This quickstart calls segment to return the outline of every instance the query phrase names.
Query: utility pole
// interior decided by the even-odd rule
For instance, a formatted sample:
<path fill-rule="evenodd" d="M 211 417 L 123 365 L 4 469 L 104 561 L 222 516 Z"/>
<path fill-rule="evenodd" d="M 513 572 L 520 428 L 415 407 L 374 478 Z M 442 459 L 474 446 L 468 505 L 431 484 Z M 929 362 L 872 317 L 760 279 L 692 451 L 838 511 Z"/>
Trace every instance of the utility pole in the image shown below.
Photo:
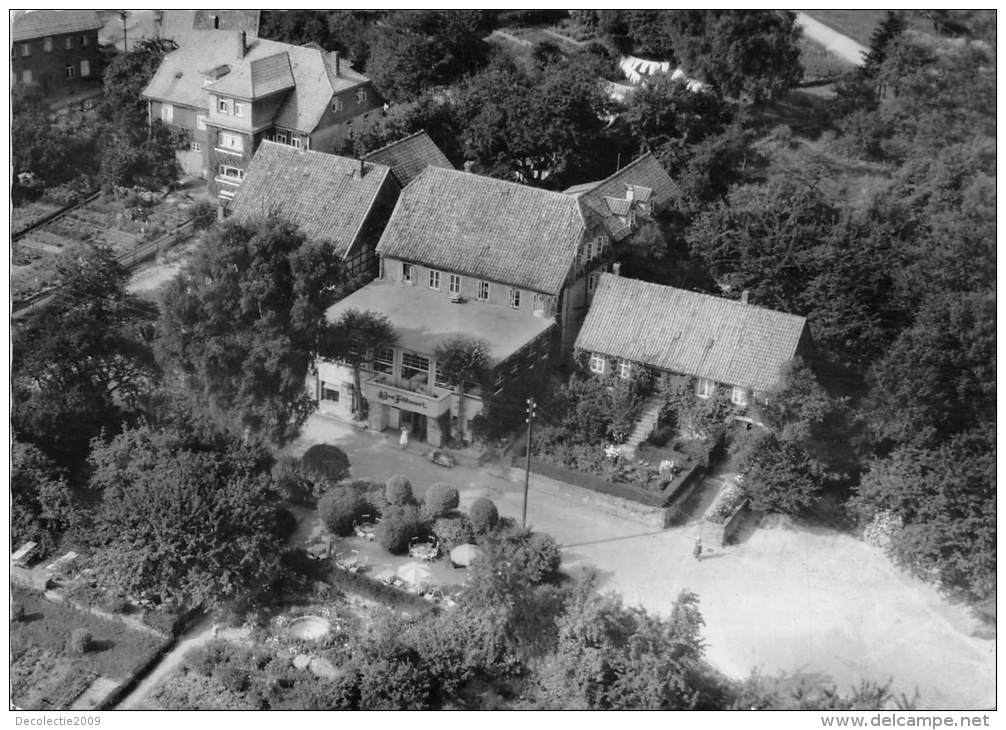
<path fill-rule="evenodd" d="M 526 420 L 527 426 L 526 456 L 525 465 L 525 479 L 523 499 L 522 520 L 522 527 L 526 527 L 527 500 L 528 498 L 531 452 L 532 434 L 532 429 L 536 405 L 533 398 L 527 398 L 527 416 Z"/>
<path fill-rule="evenodd" d="M 123 10 L 119 12 L 123 27 L 124 53 L 128 53 L 127 23 L 127 17 L 128 11 Z"/>

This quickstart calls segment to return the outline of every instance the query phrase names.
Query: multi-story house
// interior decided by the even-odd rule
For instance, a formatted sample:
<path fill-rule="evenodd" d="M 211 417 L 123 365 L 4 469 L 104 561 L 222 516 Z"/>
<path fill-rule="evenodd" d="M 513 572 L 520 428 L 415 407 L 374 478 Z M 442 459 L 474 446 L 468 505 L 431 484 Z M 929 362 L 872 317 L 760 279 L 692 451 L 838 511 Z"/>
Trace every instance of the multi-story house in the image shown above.
<path fill-rule="evenodd" d="M 247 218 L 276 214 L 297 225 L 309 239 L 330 242 L 342 258 L 350 274 L 376 273 L 375 247 L 398 198 L 400 187 L 389 166 L 265 141 L 260 146 L 248 167 L 244 180 L 229 208 L 232 217 Z"/>
<path fill-rule="evenodd" d="M 188 131 L 190 146 L 179 153 L 179 161 L 186 174 L 202 176 L 209 180 L 211 192 L 224 201 L 232 200 L 256 149 L 263 140 L 323 152 L 333 152 L 360 124 L 384 105 L 368 78 L 352 70 L 337 53 L 329 53 L 313 45 L 299 46 L 248 36 L 244 31 L 206 31 L 198 42 L 192 42 L 167 55 L 143 94 L 148 100 L 149 117 Z"/>
<path fill-rule="evenodd" d="M 696 396 L 703 399 L 726 394 L 736 407 L 746 407 L 753 401 L 759 401 L 779 384 L 784 367 L 795 357 L 809 355 L 811 340 L 805 318 L 748 304 L 746 296 L 737 301 L 604 273 L 576 343 L 576 350 L 585 353 L 587 365 L 594 374 L 632 378 L 642 366 L 659 372 L 688 376 L 694 379 Z"/>
<path fill-rule="evenodd" d="M 98 31 L 103 25 L 93 10 L 22 10 L 12 13 L 11 44 L 11 86 L 33 86 L 39 88 L 48 99 L 57 105 L 69 99 L 100 95 L 101 89 L 102 60 L 98 42 Z"/>

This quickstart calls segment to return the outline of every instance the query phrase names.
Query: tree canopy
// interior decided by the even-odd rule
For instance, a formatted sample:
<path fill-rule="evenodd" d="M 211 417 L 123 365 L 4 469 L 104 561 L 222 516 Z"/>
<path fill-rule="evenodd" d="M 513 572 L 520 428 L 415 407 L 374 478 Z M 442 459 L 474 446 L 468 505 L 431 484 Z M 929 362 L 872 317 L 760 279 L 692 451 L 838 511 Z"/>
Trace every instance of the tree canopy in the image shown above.
<path fill-rule="evenodd" d="M 232 219 L 208 232 L 181 273 L 166 288 L 158 342 L 159 361 L 177 380 L 176 385 L 204 405 L 225 429 L 282 443 L 294 436 L 314 406 L 304 386 L 310 364 L 321 346 L 326 308 L 339 297 L 343 274 L 339 258 L 329 243 L 308 241 L 294 225 L 272 216 L 263 219 L 240 221 Z"/>
<path fill-rule="evenodd" d="M 321 354 L 327 358 L 346 362 L 353 368 L 355 381 L 353 410 L 359 414 L 362 407 L 362 387 L 360 375 L 361 367 L 373 361 L 378 353 L 394 346 L 397 336 L 393 326 L 386 316 L 378 312 L 349 309 L 340 316 L 338 320 L 327 327 L 324 332 L 321 344 Z"/>

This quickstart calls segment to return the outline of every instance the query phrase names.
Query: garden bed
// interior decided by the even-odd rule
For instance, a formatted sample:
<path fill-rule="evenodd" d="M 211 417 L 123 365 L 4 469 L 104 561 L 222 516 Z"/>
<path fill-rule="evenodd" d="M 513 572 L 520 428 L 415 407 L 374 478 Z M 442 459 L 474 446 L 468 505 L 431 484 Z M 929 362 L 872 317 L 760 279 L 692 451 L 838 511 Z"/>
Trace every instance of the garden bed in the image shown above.
<path fill-rule="evenodd" d="M 24 608 L 24 620 L 10 622 L 11 652 L 11 699 L 17 706 L 29 709 L 66 709 L 100 676 L 107 677 L 121 684 L 127 683 L 166 648 L 170 640 L 127 627 L 123 622 L 104 619 L 61 603 L 50 601 L 39 594 L 19 587 L 12 587 L 12 599 Z M 86 629 L 92 636 L 92 647 L 82 655 L 75 656 L 66 647 L 75 629 Z"/>

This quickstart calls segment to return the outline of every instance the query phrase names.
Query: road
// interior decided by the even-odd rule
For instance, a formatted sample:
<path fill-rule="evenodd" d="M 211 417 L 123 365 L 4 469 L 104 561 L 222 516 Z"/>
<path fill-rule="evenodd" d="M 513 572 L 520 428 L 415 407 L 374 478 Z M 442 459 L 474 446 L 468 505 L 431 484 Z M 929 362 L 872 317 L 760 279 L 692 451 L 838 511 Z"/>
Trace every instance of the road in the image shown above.
<path fill-rule="evenodd" d="M 870 50 L 853 39 L 840 33 L 829 26 L 814 19 L 802 12 L 797 12 L 796 25 L 801 28 L 805 36 L 823 46 L 826 50 L 856 66 L 863 65 L 865 55 Z"/>
<path fill-rule="evenodd" d="M 597 573 L 600 591 L 618 591 L 627 602 L 665 616 L 678 593 L 686 588 L 698 594 L 705 625 L 708 659 L 725 673 L 739 679 L 757 668 L 766 674 L 798 670 L 825 675 L 846 692 L 862 679 L 893 680 L 893 689 L 910 695 L 918 688 L 922 709 L 979 709 L 995 705 L 995 642 L 970 636 L 974 624 L 965 611 L 944 601 L 934 589 L 897 571 L 880 551 L 843 533 L 824 529 L 799 529 L 783 524 L 759 529 L 738 544 L 697 562 L 691 552 L 700 525 L 693 523 L 659 531 L 532 489 L 528 509 L 529 525 L 552 536 L 562 545 L 565 569 L 576 576 L 589 568 Z M 490 472 L 459 466 L 449 471 L 422 458 L 422 443 L 401 451 L 391 439 L 317 415 L 311 418 L 291 452 L 298 453 L 315 443 L 333 443 L 348 452 L 353 477 L 383 479 L 405 473 L 419 495 L 431 484 L 447 480 L 460 490 L 463 508 L 482 495 L 492 498 L 504 515 L 520 518 L 523 488 Z"/>

